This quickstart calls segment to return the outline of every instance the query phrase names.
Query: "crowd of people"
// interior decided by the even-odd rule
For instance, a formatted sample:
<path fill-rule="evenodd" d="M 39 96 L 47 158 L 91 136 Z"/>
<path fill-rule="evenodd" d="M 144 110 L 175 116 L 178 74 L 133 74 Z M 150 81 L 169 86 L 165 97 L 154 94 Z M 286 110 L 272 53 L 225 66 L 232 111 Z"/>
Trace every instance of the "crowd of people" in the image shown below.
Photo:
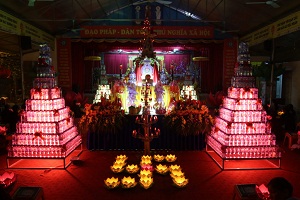
<path fill-rule="evenodd" d="M 272 131 L 276 136 L 277 140 L 282 141 L 286 132 L 292 133 L 297 132 L 300 127 L 297 127 L 297 114 L 295 110 L 294 111 L 294 106 L 291 104 L 283 105 L 279 105 L 274 103 L 271 105 L 265 105 L 264 110 L 266 110 L 268 115 L 272 117 L 271 121 Z"/>
<path fill-rule="evenodd" d="M 1 114 L 0 117 L 1 121 L 0 119 L 1 126 L 5 126 L 7 129 L 7 134 L 11 134 L 15 132 L 16 130 L 16 125 L 19 120 L 20 122 L 20 117 L 19 113 L 20 109 L 20 106 L 16 104 L 12 106 L 8 105 L 10 104 L 5 104 L 2 108 Z"/>
<path fill-rule="evenodd" d="M 270 200 L 299 200 L 299 199 L 293 196 L 293 187 L 292 185 L 286 178 L 282 177 L 273 177 L 269 182 L 267 186 L 268 187 L 269 197 Z"/>

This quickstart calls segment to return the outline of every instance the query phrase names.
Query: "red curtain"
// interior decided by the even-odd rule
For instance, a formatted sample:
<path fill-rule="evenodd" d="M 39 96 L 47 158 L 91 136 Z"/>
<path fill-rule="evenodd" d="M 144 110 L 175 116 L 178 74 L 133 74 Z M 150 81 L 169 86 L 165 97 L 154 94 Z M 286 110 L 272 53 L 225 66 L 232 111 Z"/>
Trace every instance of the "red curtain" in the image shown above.
<path fill-rule="evenodd" d="M 167 71 L 169 72 L 167 73 L 171 73 L 171 69 L 170 68 L 171 64 L 175 64 L 175 66 L 177 66 L 181 64 L 184 64 L 185 66 L 189 65 L 190 61 L 190 54 L 169 54 L 168 56 L 168 54 L 164 56 L 164 60 L 165 64 L 164 62 Z"/>
<path fill-rule="evenodd" d="M 123 74 L 126 72 L 128 63 L 129 63 L 128 54 L 105 54 L 104 59 L 104 63 L 106 67 L 106 73 L 109 74 L 119 74 L 120 72 L 120 64 L 122 64 L 122 72 Z"/>
<path fill-rule="evenodd" d="M 85 57 L 90 56 L 98 56 L 101 54 L 96 50 L 98 49 L 91 50 L 91 47 L 86 45 L 85 43 L 75 42 L 77 43 L 72 43 L 72 85 L 75 87 L 79 88 L 79 92 L 89 92 L 93 91 L 93 87 L 95 89 L 96 85 L 94 84 L 98 83 L 93 79 L 93 68 L 99 68 L 101 65 L 101 61 L 99 61 L 85 60 Z"/>
<path fill-rule="evenodd" d="M 72 85 L 74 86 L 76 85 L 79 89 L 80 92 L 83 92 L 85 89 L 85 80 L 91 78 L 91 74 L 85 73 L 84 64 L 85 48 L 85 44 L 79 42 L 77 43 L 72 43 Z"/>
<path fill-rule="evenodd" d="M 208 56 L 210 61 L 200 61 L 198 64 L 201 69 L 201 79 L 197 81 L 201 81 L 201 93 L 207 93 L 211 92 L 214 93 L 222 90 L 223 80 L 223 43 L 218 44 L 210 44 L 206 46 L 202 52 L 202 56 Z M 86 47 L 89 43 L 73 42 L 72 45 L 72 80 L 73 84 L 79 86 L 80 91 L 87 92 L 91 90 L 92 86 L 91 81 L 93 77 L 92 72 L 93 65 L 84 61 L 84 56 L 93 56 L 91 55 L 86 55 L 87 52 L 91 52 L 90 47 Z M 127 54 L 123 54 L 104 54 L 104 59 L 103 61 L 106 67 L 107 74 L 120 74 L 120 63 L 123 67 L 122 72 L 124 74 L 127 69 L 127 65 L 129 62 Z M 191 61 L 192 54 L 174 54 L 170 55 L 166 54 L 168 55 L 164 55 L 164 64 L 168 72 L 170 72 L 170 66 L 173 62 L 176 66 L 182 64 L 185 66 L 192 64 L 196 64 Z M 194 52 L 202 50 L 199 47 L 199 49 Z M 99 56 L 101 52 L 97 52 Z M 192 56 L 198 56 L 197 54 Z"/>
<path fill-rule="evenodd" d="M 201 56 L 209 57 L 209 61 L 201 61 L 197 64 L 201 69 L 201 92 L 204 93 L 210 93 L 210 92 L 214 93 L 223 89 L 222 87 L 223 83 L 223 44 L 216 44 L 212 45 L 209 45 L 205 50 L 201 52 L 202 54 Z"/>

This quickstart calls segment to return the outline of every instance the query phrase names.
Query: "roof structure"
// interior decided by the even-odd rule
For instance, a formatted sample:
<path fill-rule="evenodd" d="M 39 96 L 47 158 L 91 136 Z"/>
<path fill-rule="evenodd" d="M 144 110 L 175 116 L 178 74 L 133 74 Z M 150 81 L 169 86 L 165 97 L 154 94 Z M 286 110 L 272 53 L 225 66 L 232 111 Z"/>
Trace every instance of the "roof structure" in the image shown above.
<path fill-rule="evenodd" d="M 80 31 L 82 26 L 130 25 L 137 25 L 136 22 L 139 19 L 143 20 L 143 13 L 142 11 L 145 6 L 151 6 L 154 14 L 156 8 L 161 9 L 160 23 L 164 26 L 180 26 L 185 25 L 194 26 L 209 25 L 214 27 L 217 32 L 216 36 L 220 38 L 225 37 L 241 37 L 260 29 L 293 13 L 300 11 L 300 1 L 290 0 L 229 0 L 172 0 L 168 1 L 162 0 L 15 0 L 13 1 L 0 1 L 0 9 L 56 37 L 78 37 L 77 31 Z M 283 37 L 278 37 L 275 42 L 277 49 L 290 49 L 297 50 L 300 46 L 299 40 L 300 36 L 299 31 L 296 31 Z M 250 48 L 251 55 L 269 55 L 269 52 L 265 50 L 265 45 L 261 43 Z M 297 54 L 290 52 L 281 56 L 283 60 L 294 60 Z M 14 49 L 16 44 L 9 45 L 2 42 L 0 44 L 1 48 Z M 11 37 L 1 32 L 0 37 L 9 42 Z M 138 8 L 142 9 L 139 15 L 136 14 Z"/>

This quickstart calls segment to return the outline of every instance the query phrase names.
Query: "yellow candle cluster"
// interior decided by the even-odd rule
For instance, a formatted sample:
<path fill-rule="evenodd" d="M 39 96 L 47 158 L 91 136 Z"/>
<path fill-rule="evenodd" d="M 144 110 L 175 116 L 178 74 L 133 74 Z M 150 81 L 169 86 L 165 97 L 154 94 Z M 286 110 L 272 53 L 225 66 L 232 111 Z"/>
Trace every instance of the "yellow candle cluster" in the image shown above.
<path fill-rule="evenodd" d="M 166 156 L 165 159 L 167 162 L 175 162 L 177 158 L 175 155 L 170 154 Z"/>
<path fill-rule="evenodd" d="M 164 161 L 165 157 L 162 155 L 156 154 L 158 155 L 154 155 L 154 159 L 156 162 L 160 162 Z"/>
<path fill-rule="evenodd" d="M 154 183 L 153 179 L 153 175 L 152 156 L 146 155 L 142 156 L 140 161 L 141 167 L 135 164 L 128 165 L 126 166 L 126 162 L 128 158 L 126 155 L 118 155 L 115 160 L 113 165 L 111 166 L 111 170 L 116 173 L 120 173 L 126 168 L 126 171 L 131 174 L 137 173 L 140 169 L 139 175 L 138 173 L 140 187 L 141 186 L 145 189 L 149 189 Z M 186 179 L 184 174 L 180 166 L 175 164 L 169 166 L 161 164 L 155 165 L 155 171 L 160 174 L 166 174 L 169 172 L 173 182 L 176 187 L 185 187 L 188 183 L 188 179 Z M 124 176 L 121 180 L 115 177 L 107 178 L 104 182 L 107 188 L 117 188 L 120 184 L 124 188 L 130 188 L 135 187 L 137 183 L 134 177 L 127 176 L 129 177 Z M 168 162 L 173 162 L 178 158 L 174 155 L 170 154 L 166 156 L 160 155 L 158 154 L 153 157 L 156 162 L 161 162 L 165 160 Z"/>
<path fill-rule="evenodd" d="M 166 174 L 169 170 L 169 168 L 165 165 L 159 164 L 158 166 L 157 164 L 155 170 L 160 174 Z"/>
<path fill-rule="evenodd" d="M 132 173 L 137 173 L 139 169 L 138 165 L 133 164 L 131 165 L 127 165 L 126 167 L 126 171 L 129 173 L 134 174 Z"/>
<path fill-rule="evenodd" d="M 152 160 L 152 156 L 147 155 L 143 155 L 141 158 L 142 162 L 144 160 L 150 160 L 151 161 Z"/>
<path fill-rule="evenodd" d="M 150 175 L 150 177 L 146 176 L 142 176 L 141 175 L 140 180 L 139 182 L 142 187 L 146 189 L 150 188 L 153 183 L 153 179 Z"/>
<path fill-rule="evenodd" d="M 136 184 L 135 178 L 133 178 L 129 176 L 128 177 L 124 176 L 124 177 L 121 181 L 123 189 L 124 188 L 130 188 L 135 187 L 137 183 Z"/>
<path fill-rule="evenodd" d="M 173 183 L 178 187 L 185 187 L 188 183 L 188 179 L 186 179 L 184 173 L 182 171 L 180 166 L 178 165 L 172 165 L 169 167 L 170 175 L 172 178 Z"/>
<path fill-rule="evenodd" d="M 185 187 L 188 183 L 188 179 L 187 179 L 183 176 L 184 177 L 179 177 L 173 178 L 173 183 L 178 187 Z"/>
<path fill-rule="evenodd" d="M 141 170 L 139 175 L 141 176 L 139 177 L 146 177 L 144 176 L 151 177 L 152 176 L 152 172 L 149 170 Z"/>
<path fill-rule="evenodd" d="M 128 158 L 126 155 L 118 155 L 116 158 L 116 160 L 122 160 L 126 161 Z"/>
<path fill-rule="evenodd" d="M 118 155 L 120 156 L 117 156 L 115 161 L 113 165 L 109 167 L 111 168 L 111 170 L 115 173 L 119 173 L 123 171 L 126 164 L 127 156 L 123 155 Z"/>
<path fill-rule="evenodd" d="M 119 186 L 120 182 L 118 178 L 112 177 L 110 178 L 106 178 L 108 179 L 104 180 L 105 185 L 109 188 L 115 188 Z"/>
<path fill-rule="evenodd" d="M 140 164 L 142 167 L 142 168 L 139 175 L 140 179 L 139 184 L 140 182 L 141 187 L 144 187 L 142 188 L 147 189 L 151 187 L 153 183 L 152 173 L 151 168 L 152 170 L 152 156 L 147 155 L 143 155 L 141 158 L 141 160 Z M 147 166 L 149 167 L 144 167 Z"/>
<path fill-rule="evenodd" d="M 152 165 L 152 156 L 144 155 L 141 157 L 141 161 L 140 164 L 141 166 L 148 165 Z"/>
<path fill-rule="evenodd" d="M 181 169 L 180 165 L 170 165 L 169 168 L 170 171 L 177 170 L 181 170 Z"/>

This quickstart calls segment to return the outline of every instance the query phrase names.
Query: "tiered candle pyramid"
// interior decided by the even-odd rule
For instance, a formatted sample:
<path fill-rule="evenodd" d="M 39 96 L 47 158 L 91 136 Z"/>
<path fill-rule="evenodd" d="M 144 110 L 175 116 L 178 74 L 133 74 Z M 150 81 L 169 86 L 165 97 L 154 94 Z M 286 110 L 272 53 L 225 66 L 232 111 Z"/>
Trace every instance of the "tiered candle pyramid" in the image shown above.
<path fill-rule="evenodd" d="M 231 81 L 231 87 L 228 88 L 228 96 L 223 99 L 223 103 L 219 110 L 219 116 L 217 116 L 215 126 L 207 138 L 207 144 L 218 154 L 223 158 L 277 158 L 281 156 L 276 145 L 276 137 L 271 131 L 271 126 L 267 119 L 267 113 L 263 110 L 262 101 L 258 97 L 258 90 L 255 86 L 255 77 L 252 76 L 252 70 L 247 43 L 241 43 L 239 46 L 238 57 L 236 65 L 234 69 L 234 76 Z"/>
<path fill-rule="evenodd" d="M 82 141 L 81 137 L 74 125 L 74 120 L 70 115 L 70 108 L 65 106 L 65 101 L 62 97 L 61 89 L 57 87 L 55 76 L 55 72 L 51 64 L 50 49 L 46 44 L 40 46 L 40 54 L 38 59 L 37 76 L 34 80 L 33 85 L 34 87 L 30 90 L 31 95 L 30 99 L 26 100 L 26 108 L 21 114 L 21 121 L 16 126 L 16 132 L 13 136 L 11 145 L 8 151 L 8 156 L 19 158 L 25 157 L 30 158 L 64 158 L 80 145 Z"/>
<path fill-rule="evenodd" d="M 95 99 L 93 101 L 94 104 L 100 102 L 101 102 L 101 101 L 102 98 L 106 99 L 110 99 L 111 92 L 110 87 L 110 85 L 106 84 L 108 85 L 98 85 L 98 88 L 95 95 Z"/>
<path fill-rule="evenodd" d="M 197 100 L 196 90 L 194 89 L 194 85 L 183 85 L 182 88 L 181 92 L 180 90 L 180 95 L 182 99 L 186 99 Z"/>

